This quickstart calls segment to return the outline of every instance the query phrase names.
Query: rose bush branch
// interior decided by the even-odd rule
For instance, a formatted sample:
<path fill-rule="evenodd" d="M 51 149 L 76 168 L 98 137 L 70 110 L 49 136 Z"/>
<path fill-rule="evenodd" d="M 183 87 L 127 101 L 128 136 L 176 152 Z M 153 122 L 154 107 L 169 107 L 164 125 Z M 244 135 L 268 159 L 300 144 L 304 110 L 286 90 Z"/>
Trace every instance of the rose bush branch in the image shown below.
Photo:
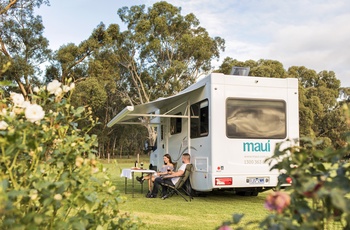
<path fill-rule="evenodd" d="M 52 81 L 46 87 L 33 88 L 33 95 L 30 95 L 31 101 L 26 101 L 21 94 L 13 93 L 8 97 L 1 95 L 0 108 L 0 142 L 1 146 L 0 173 L 0 229 L 71 229 L 75 228 L 86 229 L 96 229 L 100 228 L 111 229 L 135 229 L 143 224 L 136 218 L 132 219 L 128 215 L 119 215 L 118 203 L 123 201 L 115 186 L 110 182 L 108 172 L 103 172 L 102 167 L 96 158 L 97 137 L 88 133 L 97 122 L 91 115 L 91 109 L 84 107 L 74 108 L 70 103 L 70 96 L 75 84 L 63 85 L 57 81 Z M 95 176 L 100 173 L 104 173 L 103 179 L 99 179 Z"/>

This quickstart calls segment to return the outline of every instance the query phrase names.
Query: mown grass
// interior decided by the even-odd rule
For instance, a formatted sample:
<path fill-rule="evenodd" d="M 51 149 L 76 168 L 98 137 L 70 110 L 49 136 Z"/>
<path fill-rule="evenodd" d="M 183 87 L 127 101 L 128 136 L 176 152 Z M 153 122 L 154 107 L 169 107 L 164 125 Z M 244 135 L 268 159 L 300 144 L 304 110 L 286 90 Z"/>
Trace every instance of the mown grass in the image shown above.
<path fill-rule="evenodd" d="M 181 196 L 177 195 L 165 200 L 159 198 L 153 199 L 147 199 L 145 195 L 147 191 L 147 184 L 145 183 L 142 195 L 140 185 L 136 180 L 135 187 L 135 194 L 133 199 L 131 193 L 131 181 L 128 181 L 128 193 L 124 194 L 124 178 L 120 177 L 121 168 L 129 168 L 133 166 L 134 159 L 117 159 L 117 166 L 112 159 L 111 163 L 103 162 L 104 166 L 111 175 L 113 184 L 119 189 L 122 196 L 127 198 L 126 202 L 118 206 L 121 212 L 128 212 L 140 218 L 147 226 L 142 229 L 189 229 L 194 230 L 199 229 L 203 230 L 208 229 L 215 229 L 221 225 L 224 221 L 231 220 L 234 213 L 242 213 L 245 215 L 240 226 L 245 226 L 246 222 L 262 220 L 269 212 L 263 207 L 265 198 L 269 191 L 262 193 L 255 197 L 238 196 L 231 192 L 216 192 L 210 193 L 205 196 L 196 197 L 190 202 L 186 202 Z M 258 229 L 257 225 L 244 229 Z M 146 157 L 143 161 L 148 166 Z"/>

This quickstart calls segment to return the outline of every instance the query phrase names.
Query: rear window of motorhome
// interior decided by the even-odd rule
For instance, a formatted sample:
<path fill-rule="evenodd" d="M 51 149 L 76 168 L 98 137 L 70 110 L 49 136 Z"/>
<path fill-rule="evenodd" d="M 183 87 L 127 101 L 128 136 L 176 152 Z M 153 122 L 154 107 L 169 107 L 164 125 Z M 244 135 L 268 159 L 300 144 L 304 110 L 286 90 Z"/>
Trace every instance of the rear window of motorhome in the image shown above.
<path fill-rule="evenodd" d="M 263 139 L 284 139 L 286 136 L 286 105 L 285 101 L 279 100 L 259 100 L 245 99 L 229 98 L 226 102 L 226 134 L 228 138 Z"/>
<path fill-rule="evenodd" d="M 193 138 L 208 136 L 209 132 L 209 104 L 208 100 L 205 100 L 191 105 L 191 132 L 190 137 Z"/>

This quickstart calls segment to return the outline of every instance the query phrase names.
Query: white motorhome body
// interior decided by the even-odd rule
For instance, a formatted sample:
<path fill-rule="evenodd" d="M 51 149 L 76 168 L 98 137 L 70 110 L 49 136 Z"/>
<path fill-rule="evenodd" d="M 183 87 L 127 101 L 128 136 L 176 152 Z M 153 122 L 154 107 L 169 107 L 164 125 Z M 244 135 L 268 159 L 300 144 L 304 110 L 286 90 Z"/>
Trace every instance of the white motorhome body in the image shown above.
<path fill-rule="evenodd" d="M 190 179 L 192 188 L 197 191 L 203 191 L 222 190 L 226 189 L 239 191 L 254 195 L 263 190 L 276 187 L 278 180 L 279 171 L 270 171 L 270 167 L 264 160 L 272 155 L 276 144 L 288 139 L 295 139 L 299 138 L 298 95 L 298 83 L 297 79 L 288 78 L 284 79 L 227 75 L 216 73 L 212 73 L 178 94 L 167 98 L 161 98 L 155 101 L 140 105 L 127 107 L 108 123 L 108 127 L 117 124 L 134 124 L 128 121 L 136 116 L 150 116 L 152 124 L 157 126 L 157 148 L 151 154 L 150 163 L 159 168 L 163 163 L 163 155 L 169 153 L 176 162 L 181 166 L 181 155 L 186 152 L 190 153 L 194 169 Z"/>

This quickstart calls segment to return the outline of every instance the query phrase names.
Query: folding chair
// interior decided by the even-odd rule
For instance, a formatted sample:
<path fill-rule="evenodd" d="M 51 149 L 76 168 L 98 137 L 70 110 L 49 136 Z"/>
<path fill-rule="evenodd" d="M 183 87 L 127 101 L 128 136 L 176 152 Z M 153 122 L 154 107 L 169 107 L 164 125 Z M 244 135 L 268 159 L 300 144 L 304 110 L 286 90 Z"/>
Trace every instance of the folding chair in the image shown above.
<path fill-rule="evenodd" d="M 172 196 L 175 193 L 180 195 L 181 196 L 188 202 L 188 201 L 186 198 L 180 191 L 181 189 L 188 197 L 189 195 L 190 202 L 193 198 L 190 192 L 187 191 L 187 185 L 188 186 L 191 186 L 189 182 L 190 182 L 189 178 L 192 171 L 193 165 L 191 164 L 187 164 L 186 167 L 184 174 L 183 174 L 175 185 L 171 185 L 166 183 L 161 183 L 162 186 L 166 186 L 167 187 L 169 192 L 168 193 L 166 196 L 162 197 L 162 199 L 165 199 Z"/>

